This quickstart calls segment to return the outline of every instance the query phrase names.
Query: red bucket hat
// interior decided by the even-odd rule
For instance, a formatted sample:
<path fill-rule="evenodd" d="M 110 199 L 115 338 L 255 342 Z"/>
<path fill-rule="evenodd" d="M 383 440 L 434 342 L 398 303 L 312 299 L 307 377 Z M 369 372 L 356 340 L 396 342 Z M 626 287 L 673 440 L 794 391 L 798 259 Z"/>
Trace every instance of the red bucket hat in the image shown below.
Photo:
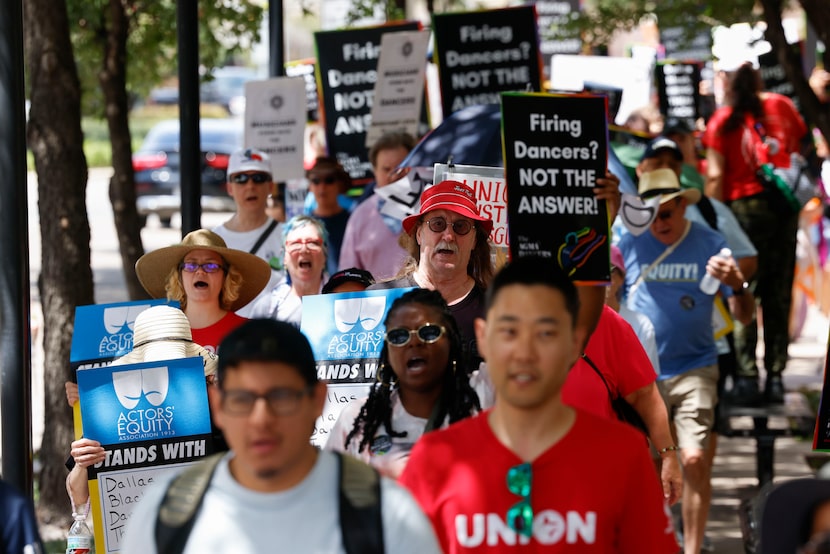
<path fill-rule="evenodd" d="M 411 235 L 420 217 L 433 210 L 444 209 L 479 222 L 481 228 L 489 235 L 493 227 L 493 223 L 491 219 L 480 216 L 476 201 L 475 194 L 472 188 L 458 181 L 446 180 L 427 188 L 422 192 L 419 213 L 411 215 L 403 219 L 402 224 L 404 231 Z"/>

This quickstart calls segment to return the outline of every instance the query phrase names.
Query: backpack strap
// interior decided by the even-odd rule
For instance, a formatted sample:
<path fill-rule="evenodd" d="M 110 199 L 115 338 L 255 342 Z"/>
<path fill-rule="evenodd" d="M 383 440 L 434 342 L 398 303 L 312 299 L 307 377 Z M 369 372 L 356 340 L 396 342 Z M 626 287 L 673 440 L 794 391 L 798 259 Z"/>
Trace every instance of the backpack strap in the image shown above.
<path fill-rule="evenodd" d="M 226 453 L 222 452 L 212 455 L 189 467 L 173 479 L 169 485 L 160 506 L 155 530 L 156 544 L 158 554 L 177 554 L 183 552 L 205 494 L 206 490 L 219 463 Z"/>
<path fill-rule="evenodd" d="M 383 525 L 381 514 L 381 500 L 380 475 L 375 469 L 350 456 L 337 453 L 339 464 L 339 517 L 344 549 L 347 554 L 384 554 Z"/>
<path fill-rule="evenodd" d="M 717 215 L 714 206 L 709 198 L 702 193 L 699 202 L 697 203 L 698 209 L 704 219 L 713 230 L 718 230 Z"/>

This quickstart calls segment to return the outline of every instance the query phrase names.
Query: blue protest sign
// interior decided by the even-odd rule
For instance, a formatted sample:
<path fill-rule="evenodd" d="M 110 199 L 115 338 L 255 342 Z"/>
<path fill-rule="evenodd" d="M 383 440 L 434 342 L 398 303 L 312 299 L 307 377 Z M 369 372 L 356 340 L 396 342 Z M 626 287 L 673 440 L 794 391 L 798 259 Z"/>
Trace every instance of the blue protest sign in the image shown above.
<path fill-rule="evenodd" d="M 384 320 L 393 302 L 412 288 L 389 289 L 307 296 L 303 296 L 303 316 L 300 328 L 310 342 L 317 364 L 318 378 L 328 384 L 327 400 L 321 417 L 317 419 L 310 441 L 317 446 L 323 447 L 327 441 L 329 432 L 343 409 L 350 403 L 366 397 L 372 384 L 376 379 L 377 370 L 385 334 Z"/>
<path fill-rule="evenodd" d="M 131 351 L 133 343 L 133 324 L 138 314 L 151 306 L 168 304 L 178 307 L 178 302 L 168 302 L 165 298 L 139 301 L 79 306 L 75 310 L 74 330 L 70 354 L 70 362 L 73 369 L 86 369 L 99 366 Z"/>
<path fill-rule="evenodd" d="M 209 434 L 211 430 L 203 363 L 200 357 L 106 367 L 78 372 L 78 382 L 84 433 L 86 437 L 99 441 L 105 446 L 132 442 L 157 440 L 195 435 Z"/>

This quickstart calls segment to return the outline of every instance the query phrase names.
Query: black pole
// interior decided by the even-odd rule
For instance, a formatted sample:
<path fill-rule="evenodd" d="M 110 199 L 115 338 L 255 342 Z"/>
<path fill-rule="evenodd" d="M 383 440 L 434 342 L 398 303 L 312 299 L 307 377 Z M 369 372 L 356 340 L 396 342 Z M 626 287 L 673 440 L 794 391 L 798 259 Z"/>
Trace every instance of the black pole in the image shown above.
<path fill-rule="evenodd" d="M 201 157 L 199 123 L 200 114 L 199 83 L 198 6 L 197 0 L 178 0 L 177 5 L 177 18 L 179 93 L 180 128 L 181 231 L 183 236 L 188 233 L 201 227 Z"/>
<path fill-rule="evenodd" d="M 273 77 L 285 76 L 284 65 L 285 60 L 284 49 L 284 32 L 283 4 L 282 0 L 273 0 L 269 2 L 269 49 L 270 53 L 269 60 L 269 75 Z"/>
<path fill-rule="evenodd" d="M 0 420 L 2 424 L 2 478 L 31 497 L 32 492 L 31 338 L 29 325 L 30 319 L 27 182 L 26 151 L 22 0 L 0 0 L 0 175 L 4 176 L 0 181 L 0 256 L 0 407 Z"/>

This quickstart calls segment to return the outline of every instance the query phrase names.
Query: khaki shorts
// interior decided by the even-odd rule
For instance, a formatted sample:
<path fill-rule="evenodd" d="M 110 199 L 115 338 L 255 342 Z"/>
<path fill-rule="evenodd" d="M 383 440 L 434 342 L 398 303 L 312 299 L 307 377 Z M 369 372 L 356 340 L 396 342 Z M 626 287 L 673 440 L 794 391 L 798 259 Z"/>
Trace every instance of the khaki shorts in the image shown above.
<path fill-rule="evenodd" d="M 657 380 L 658 388 L 666 404 L 670 420 L 674 428 L 678 446 L 682 449 L 705 449 L 708 443 L 715 415 L 714 409 L 717 402 L 718 365 L 714 364 L 692 370 L 664 380 Z"/>

